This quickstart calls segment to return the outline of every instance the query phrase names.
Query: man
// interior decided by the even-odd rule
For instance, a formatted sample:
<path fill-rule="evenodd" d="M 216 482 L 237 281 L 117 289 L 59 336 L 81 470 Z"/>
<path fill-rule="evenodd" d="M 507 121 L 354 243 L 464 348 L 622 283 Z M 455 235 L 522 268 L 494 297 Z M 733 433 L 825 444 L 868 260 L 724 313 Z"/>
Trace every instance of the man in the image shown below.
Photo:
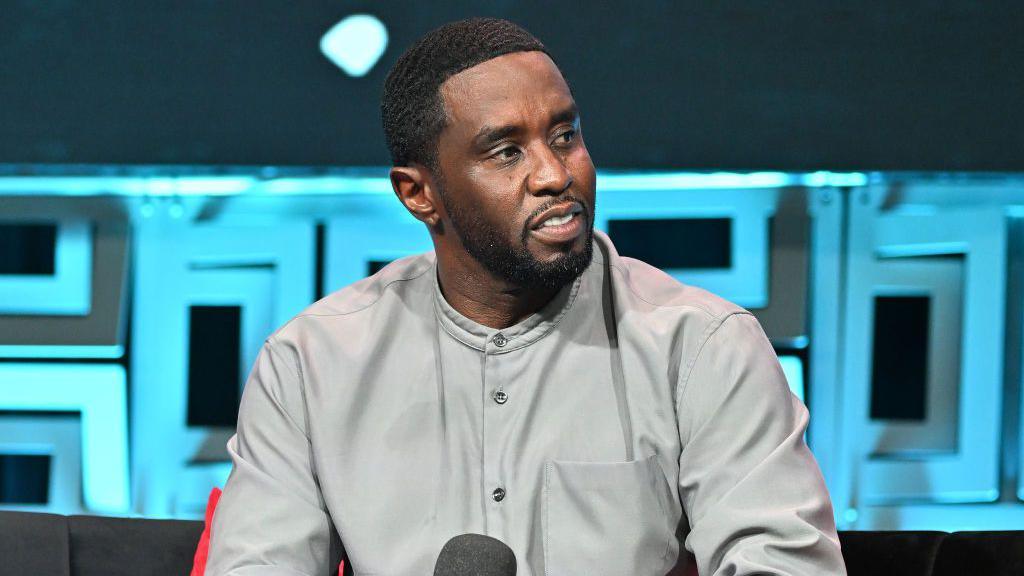
<path fill-rule="evenodd" d="M 355 575 L 429 575 L 444 542 L 461 533 L 483 533 L 507 543 L 517 556 L 519 575 L 653 575 L 686 569 L 691 550 L 701 574 L 844 574 L 829 501 L 819 471 L 803 440 L 807 410 L 790 394 L 776 357 L 756 320 L 748 312 L 706 292 L 683 285 L 642 262 L 618 256 L 608 237 L 594 230 L 595 172 L 583 141 L 578 110 L 570 90 L 542 43 L 506 20 L 475 19 L 450 24 L 428 34 L 401 57 L 386 81 L 382 106 L 385 131 L 394 162 L 390 177 L 399 200 L 430 232 L 436 251 L 403 259 L 311 306 L 268 339 L 246 385 L 236 435 L 229 444 L 235 466 L 215 515 L 208 575 L 325 575 L 343 554 Z"/>

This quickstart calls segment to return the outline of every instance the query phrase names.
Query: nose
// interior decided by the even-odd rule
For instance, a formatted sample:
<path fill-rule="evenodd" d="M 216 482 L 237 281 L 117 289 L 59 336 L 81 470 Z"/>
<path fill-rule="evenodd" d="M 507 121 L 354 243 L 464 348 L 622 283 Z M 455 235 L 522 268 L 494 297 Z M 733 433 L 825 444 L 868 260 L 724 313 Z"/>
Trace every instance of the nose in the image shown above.
<path fill-rule="evenodd" d="M 565 191 L 573 182 L 573 177 L 558 154 L 546 145 L 537 146 L 537 152 L 532 155 L 534 160 L 529 180 L 529 190 L 534 195 L 558 195 Z"/>

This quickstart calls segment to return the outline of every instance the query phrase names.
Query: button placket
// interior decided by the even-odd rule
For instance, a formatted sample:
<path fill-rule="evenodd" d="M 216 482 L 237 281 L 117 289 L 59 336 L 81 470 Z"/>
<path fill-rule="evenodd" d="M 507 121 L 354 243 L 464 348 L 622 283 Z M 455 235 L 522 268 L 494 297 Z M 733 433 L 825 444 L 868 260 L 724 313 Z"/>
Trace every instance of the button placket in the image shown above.
<path fill-rule="evenodd" d="M 502 382 L 499 380 L 497 388 L 492 394 L 492 397 L 495 402 L 500 405 L 504 405 L 508 399 L 508 394 L 504 391 Z M 491 338 L 491 341 L 496 347 L 501 348 L 507 345 L 508 340 L 500 331 Z"/>
<path fill-rule="evenodd" d="M 484 401 L 484 444 L 483 475 L 487 504 L 485 508 L 485 526 L 488 534 L 500 538 L 506 532 L 507 497 L 509 488 L 506 484 L 507 478 L 503 465 L 505 458 L 504 447 L 508 447 L 509 421 L 510 414 L 508 405 L 509 395 L 503 388 L 509 377 L 510 355 L 505 353 L 509 347 L 511 339 L 501 332 L 497 332 L 488 337 L 485 364 Z"/>

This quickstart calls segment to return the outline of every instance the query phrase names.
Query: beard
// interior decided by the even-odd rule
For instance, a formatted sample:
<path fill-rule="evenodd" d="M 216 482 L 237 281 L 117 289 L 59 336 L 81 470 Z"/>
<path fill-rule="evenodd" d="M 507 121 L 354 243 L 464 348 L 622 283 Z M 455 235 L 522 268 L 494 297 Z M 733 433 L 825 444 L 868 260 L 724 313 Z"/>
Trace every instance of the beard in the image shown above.
<path fill-rule="evenodd" d="M 498 229 L 479 218 L 475 212 L 466 211 L 452 202 L 445 190 L 442 182 L 438 181 L 440 196 L 455 232 L 460 238 L 467 252 L 490 273 L 514 286 L 527 289 L 550 288 L 560 288 L 577 278 L 591 263 L 593 251 L 593 226 L 585 202 L 569 193 L 544 204 L 534 211 L 526 221 L 530 222 L 543 211 L 555 205 L 571 201 L 578 202 L 584 209 L 579 216 L 587 218 L 584 247 L 580 252 L 568 252 L 551 261 L 543 262 L 534 257 L 527 247 L 529 229 L 525 227 L 517 240 L 513 241 L 501 235 Z"/>

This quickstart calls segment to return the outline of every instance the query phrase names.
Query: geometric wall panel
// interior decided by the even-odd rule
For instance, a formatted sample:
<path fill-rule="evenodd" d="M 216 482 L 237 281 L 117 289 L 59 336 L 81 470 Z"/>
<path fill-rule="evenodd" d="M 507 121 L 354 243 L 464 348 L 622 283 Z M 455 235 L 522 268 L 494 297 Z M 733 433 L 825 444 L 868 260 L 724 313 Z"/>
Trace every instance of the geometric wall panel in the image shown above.
<path fill-rule="evenodd" d="M 192 305 L 190 309 L 189 319 L 188 382 L 188 410 L 187 421 L 189 426 L 215 426 L 234 427 L 241 394 L 239 383 L 242 379 L 240 332 L 242 307 L 238 306 L 203 306 Z M 236 359 L 232 363 L 224 359 Z"/>
<path fill-rule="evenodd" d="M 753 189 L 691 189 L 662 180 L 599 175 L 597 228 L 612 232 L 620 251 L 655 263 L 684 282 L 705 287 L 754 310 L 797 319 L 773 343 L 793 392 L 808 399 L 811 416 L 808 439 L 822 468 L 842 527 L 868 529 L 972 529 L 1020 528 L 1024 481 L 1024 394 L 1020 393 L 1024 362 L 1024 191 L 1017 176 L 980 188 L 951 182 L 900 183 L 889 188 L 803 188 Z M 316 271 L 314 222 L 324 222 L 322 288 L 329 292 L 362 278 L 397 258 L 433 249 L 426 229 L 381 189 L 305 192 L 318 178 L 296 178 L 282 191 L 273 178 L 255 185 L 255 194 L 173 198 L 40 199 L 38 209 L 7 210 L 0 224 L 45 226 L 86 221 L 92 241 L 89 315 L 0 313 L 0 358 L 119 357 L 123 351 L 124 311 L 133 310 L 131 401 L 132 476 L 117 471 L 119 464 L 86 464 L 112 455 L 109 442 L 92 451 L 81 404 L 60 407 L 77 392 L 46 393 L 13 410 L 1 402 L 13 397 L 0 388 L 0 455 L 50 465 L 45 504 L 21 505 L 17 508 L 72 513 L 97 510 L 97 489 L 118 485 L 117 478 L 96 480 L 96 470 L 124 478 L 126 510 L 161 516 L 195 516 L 202 512 L 210 486 L 222 484 L 230 468 L 223 451 L 240 388 L 264 337 L 313 299 Z M 23 262 L 0 262 L 0 289 L 16 278 L 49 274 Z M 202 203 L 197 223 L 165 209 Z M 140 206 L 152 215 L 127 224 L 124 210 Z M 45 254 L 48 240 L 39 235 L 26 253 Z M 199 415 L 214 393 L 220 401 L 213 414 Z M 117 205 L 115 210 L 80 209 L 91 203 Z M 1 254 L 18 242 L 0 237 Z M 53 235 L 53 267 L 57 273 L 57 235 Z M 231 310 L 218 321 L 207 313 Z M 650 238 L 673 238 L 654 247 Z M 779 264 L 803 259 L 805 267 Z M 704 240 L 701 252 L 685 249 Z"/>
<path fill-rule="evenodd" d="M 926 295 L 909 295 L 887 296 L 878 295 L 875 299 L 872 317 L 874 328 L 872 336 L 872 372 L 870 416 L 872 420 L 907 420 L 922 421 L 927 418 L 926 401 L 928 385 L 929 333 L 931 306 L 931 297 Z"/>
<path fill-rule="evenodd" d="M 52 457 L 48 454 L 0 453 L 0 503 L 7 505 L 23 504 L 28 505 L 46 505 L 49 501 L 49 487 L 51 475 L 51 465 Z"/>
<path fill-rule="evenodd" d="M 850 506 L 850 491 L 851 485 L 846 467 L 849 462 L 842 440 L 842 425 L 845 415 L 844 387 L 842 383 L 842 330 L 845 256 L 844 237 L 846 214 L 845 194 L 839 189 L 824 188 L 807 190 L 807 210 L 811 220 L 809 244 L 809 259 L 810 281 L 808 286 L 809 334 L 811 345 L 808 351 L 808 387 L 810 391 L 806 402 L 810 413 L 808 441 L 820 466 L 834 506 L 837 524 L 846 527 L 845 515 Z"/>
<path fill-rule="evenodd" d="M 49 461 L 49 475 L 48 484 L 45 488 L 47 498 L 45 503 L 40 505 L 27 505 L 21 504 L 0 506 L 4 510 L 10 509 L 68 514 L 83 512 L 82 489 L 82 444 L 80 418 L 79 413 L 33 415 L 31 411 L 0 415 L 0 455 L 18 455 L 45 456 Z"/>
<path fill-rule="evenodd" d="M 159 212 L 136 224 L 135 291 L 132 351 L 133 487 L 138 513 L 167 517 L 196 515 L 195 494 L 206 494 L 220 475 L 197 472 L 228 460 L 224 442 L 232 431 L 244 379 L 266 337 L 313 301 L 316 269 L 315 227 L 309 222 L 275 222 L 271 224 L 197 224 Z M 220 405 L 215 415 L 197 413 L 219 398 Z M 216 351 L 203 348 L 215 345 Z"/>
<path fill-rule="evenodd" d="M 53 223 L 22 223 L 16 224 L 0 222 L 0 275 L 53 275 L 55 271 L 55 260 L 57 225 Z"/>
<path fill-rule="evenodd" d="M 791 188 L 779 191 L 774 213 L 769 220 L 767 288 L 770 298 L 766 307 L 749 309 L 757 318 L 772 342 L 777 348 L 806 349 L 808 342 L 811 310 L 809 300 L 812 295 L 808 282 L 811 275 L 812 249 L 811 233 L 813 221 L 808 212 L 808 189 Z"/>
<path fill-rule="evenodd" d="M 617 235 L 612 240 L 628 249 L 636 244 L 636 253 L 666 263 L 662 270 L 684 283 L 701 287 L 747 308 L 762 308 L 768 305 L 769 234 L 768 223 L 776 208 L 779 191 L 771 189 L 714 190 L 670 189 L 661 190 L 615 189 L 613 183 L 600 187 L 594 228 Z M 657 236 L 676 238 L 669 247 L 650 254 L 652 247 L 642 238 L 657 231 Z M 699 257 L 686 252 L 702 252 L 705 256 Z M 716 239 L 716 245 L 708 247 L 707 243 Z M 636 238 L 626 237 L 632 234 L 640 235 Z"/>
<path fill-rule="evenodd" d="M 425 224 L 411 215 L 393 195 L 369 195 L 351 199 L 354 208 L 327 221 L 325 241 L 324 270 L 324 293 L 328 294 L 365 278 L 384 267 L 380 264 L 406 256 L 432 251 L 434 247 Z"/>
<path fill-rule="evenodd" d="M 876 187 L 854 192 L 850 204 L 843 375 L 844 410 L 842 451 L 846 462 L 841 474 L 849 477 L 853 491 L 849 493 L 850 505 L 868 513 L 871 506 L 929 503 L 991 502 L 998 497 L 1003 378 L 1003 350 L 1006 273 L 1007 216 L 1000 208 L 944 209 L 940 206 L 893 209 L 885 206 L 886 188 Z M 927 298 L 927 340 L 923 354 L 908 345 L 896 352 L 874 350 L 873 337 L 876 310 L 893 310 L 876 304 L 888 298 Z M 912 381 L 897 382 L 909 364 L 926 362 L 921 420 L 872 418 L 872 381 L 881 386 L 913 386 Z M 888 380 L 871 371 L 879 365 L 872 362 L 873 350 L 889 368 Z M 872 528 L 870 520 L 858 527 Z"/>
<path fill-rule="evenodd" d="M 53 241 L 52 270 L 30 270 L 26 273 L 0 274 L 0 314 L 63 315 L 86 315 L 90 312 L 92 272 L 93 241 L 91 223 L 81 219 L 66 219 L 46 224 L 56 225 L 56 234 Z M 3 221 L 4 225 L 39 224 L 35 222 Z M 30 249 L 39 242 L 24 242 L 25 248 Z M 22 234 L 22 236 L 37 236 L 34 234 Z"/>
<path fill-rule="evenodd" d="M 728 269 L 732 267 L 732 218 L 662 218 L 658 219 L 611 219 L 608 223 L 608 235 L 616 237 L 616 249 L 622 255 L 638 259 L 661 269 Z M 679 247 L 694 247 L 680 251 Z"/>
<path fill-rule="evenodd" d="M 1010 219 L 1009 266 L 1008 299 L 1007 314 L 1008 319 L 1007 342 L 1007 402 L 1015 409 L 1006 420 L 1004 431 L 1005 452 L 1004 469 L 1011 477 L 1016 477 L 1015 495 L 1018 506 L 1024 499 L 1024 429 L 1024 209 Z M 1024 208 L 1024 201 L 1020 207 Z"/>
<path fill-rule="evenodd" d="M 850 344 L 850 354 L 856 354 L 862 349 L 864 332 L 871 340 L 864 356 L 850 356 L 867 360 L 855 366 L 859 378 L 867 371 L 867 418 L 861 421 L 856 440 L 871 458 L 955 455 L 958 451 L 959 400 L 961 380 L 963 284 L 963 259 L 954 257 L 902 258 L 879 261 L 874 264 L 870 278 L 874 295 L 866 308 L 867 314 L 859 318 L 856 332 L 861 338 Z"/>
<path fill-rule="evenodd" d="M 360 204 L 360 211 L 336 216 L 327 221 L 325 240 L 325 270 L 323 292 L 328 294 L 364 278 L 382 267 L 381 265 L 403 257 L 432 251 L 434 247 L 425 224 L 412 217 L 398 199 L 391 195 L 367 195 Z"/>
<path fill-rule="evenodd" d="M 130 507 L 126 380 L 123 368 L 118 365 L 76 364 L 0 363 L 0 410 L 77 412 L 81 414 L 81 462 L 82 494 L 85 510 L 104 513 L 127 513 Z M 11 430 L 0 429 L 0 444 L 10 437 L 11 446 L 20 445 L 23 450 L 31 449 L 31 444 L 18 439 Z M 46 434 L 41 434 L 35 447 L 39 453 L 49 453 L 60 442 L 47 441 Z M 52 471 L 64 478 L 68 473 L 64 460 L 55 460 L 51 466 Z M 58 488 L 50 493 L 59 500 L 54 504 L 69 505 L 67 490 Z M 75 454 L 68 454 L 73 464 Z"/>
<path fill-rule="evenodd" d="M 22 359 L 33 358 L 118 358 L 123 355 L 130 286 L 128 281 L 130 229 L 123 214 L 100 217 L 90 213 L 87 218 L 76 216 L 53 220 L 59 232 L 53 239 L 59 243 L 60 228 L 66 237 L 71 230 L 68 224 L 61 226 L 60 222 L 87 222 L 85 241 L 69 252 L 80 249 L 80 256 L 69 255 L 68 247 L 75 247 L 75 242 L 65 241 L 58 257 L 67 261 L 66 269 L 79 268 L 85 276 L 73 282 L 69 280 L 76 274 L 66 274 L 67 281 L 50 276 L 44 282 L 51 286 L 45 290 L 34 280 L 31 286 L 19 281 L 33 276 L 0 276 L 0 293 L 5 285 L 15 293 L 0 295 L 0 304 L 25 310 L 32 301 L 50 308 L 53 313 L 0 313 L 0 357 Z M 65 293 L 76 300 L 87 299 L 83 314 L 58 313 L 53 306 L 63 298 Z M 26 222 L 43 221 L 46 212 L 57 212 L 56 207 L 42 204 L 38 206 L 28 206 L 27 214 L 19 214 Z M 22 252 L 26 250 L 41 258 L 42 246 L 26 247 L 24 239 L 20 242 L 8 239 L 8 246 L 0 251 Z M 47 292 L 52 292 L 59 285 L 60 296 L 51 299 Z M 0 225 L 0 237 L 4 226 L 12 221 L 4 220 Z"/>
<path fill-rule="evenodd" d="M 49 500 L 50 467 L 52 457 L 48 454 L 0 452 L 0 504 L 8 505 L 13 504 L 46 505 Z"/>

